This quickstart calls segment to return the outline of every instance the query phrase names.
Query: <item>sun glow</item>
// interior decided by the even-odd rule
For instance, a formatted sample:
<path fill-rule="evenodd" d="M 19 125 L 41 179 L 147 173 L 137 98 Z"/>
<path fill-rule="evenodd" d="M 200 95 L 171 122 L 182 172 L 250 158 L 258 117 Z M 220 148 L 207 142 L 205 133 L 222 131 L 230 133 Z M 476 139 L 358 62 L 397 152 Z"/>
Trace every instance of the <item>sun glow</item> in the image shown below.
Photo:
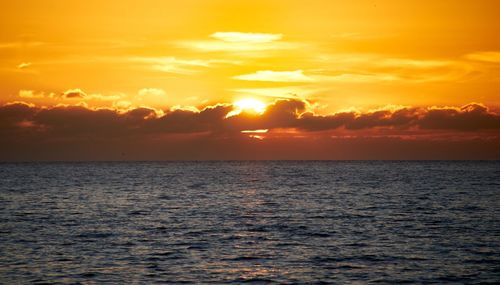
<path fill-rule="evenodd" d="M 228 113 L 226 117 L 229 117 L 237 115 L 243 112 L 253 113 L 258 114 L 262 114 L 265 112 L 266 108 L 266 104 L 258 100 L 251 98 L 247 98 L 239 100 L 233 103 L 233 105 L 235 109 L 229 113 Z"/>
<path fill-rule="evenodd" d="M 241 133 L 251 133 L 249 134 L 255 133 L 260 134 L 269 132 L 268 131 L 268 129 L 258 129 L 254 130 L 242 130 Z"/>
<path fill-rule="evenodd" d="M 255 99 L 249 98 L 245 99 L 243 99 L 238 101 L 234 103 L 234 107 L 235 106 L 243 111 L 250 111 L 261 114 L 265 111 L 266 107 L 266 105 L 262 102 Z"/>

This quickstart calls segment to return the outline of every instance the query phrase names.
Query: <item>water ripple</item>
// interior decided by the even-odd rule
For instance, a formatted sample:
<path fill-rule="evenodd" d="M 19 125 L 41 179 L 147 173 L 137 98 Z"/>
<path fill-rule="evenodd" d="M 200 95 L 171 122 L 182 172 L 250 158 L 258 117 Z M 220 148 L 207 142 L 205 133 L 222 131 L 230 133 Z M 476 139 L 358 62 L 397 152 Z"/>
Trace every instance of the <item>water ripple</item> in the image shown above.
<path fill-rule="evenodd" d="M 65 163 L 38 163 L 0 164 L 0 284 L 130 284 L 266 284 L 435 283 L 499 284 L 500 277 L 500 162 L 274 162 Z"/>

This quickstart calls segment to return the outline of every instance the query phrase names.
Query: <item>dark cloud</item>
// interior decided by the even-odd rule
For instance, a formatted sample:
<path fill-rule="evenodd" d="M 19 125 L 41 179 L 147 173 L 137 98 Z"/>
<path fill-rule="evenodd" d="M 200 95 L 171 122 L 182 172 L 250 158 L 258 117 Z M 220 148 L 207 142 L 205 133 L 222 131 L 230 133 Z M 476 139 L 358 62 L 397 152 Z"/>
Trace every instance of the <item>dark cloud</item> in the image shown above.
<path fill-rule="evenodd" d="M 346 112 L 329 115 L 318 115 L 311 112 L 305 112 L 307 103 L 299 100 L 280 100 L 269 106 L 264 114 L 260 116 L 243 114 L 227 119 L 228 129 L 262 129 L 285 128 L 295 128 L 305 131 L 323 131 L 341 128 L 348 130 L 361 130 L 377 128 L 403 129 L 414 128 L 429 130 L 462 131 L 500 130 L 500 115 L 491 112 L 483 105 L 474 103 L 458 108 L 433 108 L 429 109 L 419 108 L 404 108 L 396 110 L 381 110 L 364 113 Z"/>
<path fill-rule="evenodd" d="M 13 104 L 8 104 L 0 107 L 0 125 L 4 127 L 7 126 L 11 126 L 24 120 L 31 118 L 38 109 L 28 104 L 24 103 L 11 103 Z"/>
<path fill-rule="evenodd" d="M 471 103 L 459 109 L 455 108 L 441 108 L 431 109 L 424 113 L 422 117 L 419 120 L 419 126 L 424 129 L 445 129 L 449 130 L 472 131 L 483 129 L 500 129 L 500 117 L 498 114 L 490 113 L 487 108 L 483 105 L 475 103 Z"/>
<path fill-rule="evenodd" d="M 196 112 L 188 110 L 177 110 L 169 112 L 163 116 L 151 121 L 146 124 L 146 128 L 148 132 L 161 133 L 184 133 L 211 132 L 216 132 L 221 130 L 226 115 L 232 110 L 232 106 L 228 105 L 215 105 L 217 106 L 208 107 L 199 112 Z"/>
<path fill-rule="evenodd" d="M 41 108 L 23 103 L 8 104 L 0 107 L 0 121 L 3 128 L 12 127 L 38 126 L 37 130 L 42 130 L 46 132 L 70 134 L 100 134 L 107 135 L 121 133 L 167 133 L 232 132 L 250 129 L 275 129 L 294 128 L 305 131 L 316 131 L 333 130 L 341 128 L 348 130 L 359 130 L 377 128 L 384 128 L 401 129 L 416 128 L 427 130 L 473 131 L 486 130 L 500 130 L 500 115 L 491 112 L 483 105 L 475 103 L 458 108 L 433 108 L 429 109 L 413 108 L 405 108 L 393 111 L 389 110 L 380 110 L 366 113 L 344 112 L 325 116 L 306 111 L 307 103 L 299 100 L 279 100 L 269 106 L 264 114 L 260 115 L 245 112 L 231 117 L 226 117 L 233 108 L 231 105 L 219 105 L 208 107 L 199 112 L 180 109 L 168 112 L 162 116 L 157 115 L 153 109 L 139 108 L 123 113 L 108 109 L 92 109 L 82 106 L 59 106 L 51 108 Z"/>
<path fill-rule="evenodd" d="M 339 113 L 334 115 L 328 116 L 317 116 L 310 112 L 302 114 L 300 120 L 300 124 L 297 125 L 301 129 L 309 131 L 322 131 L 327 130 L 336 129 L 349 123 L 353 121 L 357 118 L 356 117 L 355 113 Z"/>
<path fill-rule="evenodd" d="M 417 110 L 413 109 L 401 109 L 393 112 L 386 110 L 382 110 L 360 115 L 345 124 L 347 129 L 353 129 L 351 130 L 379 127 L 384 127 L 403 128 L 409 126 L 417 120 Z"/>
<path fill-rule="evenodd" d="M 80 89 L 71 89 L 66 91 L 62 94 L 63 98 L 68 99 L 82 99 L 86 97 L 87 95 L 85 92 Z"/>
<path fill-rule="evenodd" d="M 349 130 L 359 130 L 373 128 L 382 128 L 405 129 L 413 127 L 426 130 L 444 130 L 448 131 L 452 130 L 461 131 L 500 130 L 500 115 L 489 112 L 487 108 L 480 104 L 470 104 L 460 108 L 439 108 L 426 109 L 418 108 L 405 108 L 394 111 L 384 110 L 361 114 L 349 113 L 339 113 L 328 116 L 320 116 L 308 113 L 303 114 L 299 119 L 301 129 L 310 131 L 336 129 L 342 126 Z"/>
<path fill-rule="evenodd" d="M 293 149 L 289 147 L 296 144 L 297 151 L 305 151 L 301 148 L 308 146 L 318 148 L 309 152 L 314 159 L 320 149 L 331 151 L 326 139 L 333 135 L 348 132 L 350 137 L 355 136 L 360 147 L 369 145 L 369 140 L 361 138 L 374 134 L 386 140 L 376 140 L 377 144 L 399 136 L 398 141 L 404 141 L 409 133 L 422 142 L 418 145 L 433 144 L 428 135 L 445 135 L 452 138 L 456 135 L 468 140 L 474 139 L 498 141 L 500 137 L 500 116 L 490 111 L 483 105 L 474 103 L 458 108 L 407 108 L 396 110 L 380 110 L 366 113 L 346 112 L 323 116 L 307 111 L 308 103 L 300 100 L 278 100 L 267 108 L 266 112 L 261 115 L 244 112 L 234 116 L 226 117 L 234 108 L 229 104 L 208 107 L 198 112 L 189 110 L 174 110 L 160 116 L 154 109 L 138 108 L 123 112 L 107 109 L 92 109 L 81 106 L 61 106 L 50 108 L 43 108 L 19 102 L 0 106 L 0 160 L 15 156 L 30 148 L 33 157 L 38 157 L 47 149 L 52 149 L 54 156 L 59 148 L 67 157 L 72 157 L 71 150 L 92 152 L 92 148 L 102 146 L 100 154 L 105 155 L 106 151 L 115 153 L 116 149 L 125 148 L 127 153 L 137 153 L 136 160 L 141 157 L 138 153 L 153 153 L 169 146 L 180 151 L 186 151 L 184 158 L 196 158 L 196 153 L 205 158 L 211 157 L 206 152 L 213 148 L 221 159 L 226 155 L 238 153 L 238 148 L 248 146 L 250 149 L 259 142 L 259 157 L 279 158 L 280 149 L 289 155 L 293 158 Z M 265 140 L 258 142 L 239 132 L 241 130 L 270 129 Z M 293 129 L 303 133 L 312 132 L 299 141 L 285 135 L 277 136 L 279 129 Z M 336 135 L 338 139 L 337 145 L 342 146 L 346 139 Z M 137 150 L 144 147 L 152 150 Z M 276 149 L 273 155 L 271 145 Z M 321 144 L 316 146 L 320 137 Z M 377 151 L 373 147 L 369 152 Z M 277 137 L 285 137 L 281 141 Z M 366 153 L 365 158 L 371 157 Z M 282 143 L 290 145 L 278 145 Z M 148 156 L 143 158 L 152 159 Z"/>

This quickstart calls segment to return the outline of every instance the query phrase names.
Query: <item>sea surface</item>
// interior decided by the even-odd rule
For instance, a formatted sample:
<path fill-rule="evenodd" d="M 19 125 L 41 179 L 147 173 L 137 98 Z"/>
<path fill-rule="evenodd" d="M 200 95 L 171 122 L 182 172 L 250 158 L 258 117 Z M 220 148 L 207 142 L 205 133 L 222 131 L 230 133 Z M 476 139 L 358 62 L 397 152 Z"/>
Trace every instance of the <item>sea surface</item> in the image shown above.
<path fill-rule="evenodd" d="M 312 162 L 294 161 L 268 162 L 235 161 L 231 162 L 100 162 L 78 163 L 0 163 L 0 284 L 280 284 L 411 283 L 500 284 L 500 162 L 378 162 L 372 161 Z"/>

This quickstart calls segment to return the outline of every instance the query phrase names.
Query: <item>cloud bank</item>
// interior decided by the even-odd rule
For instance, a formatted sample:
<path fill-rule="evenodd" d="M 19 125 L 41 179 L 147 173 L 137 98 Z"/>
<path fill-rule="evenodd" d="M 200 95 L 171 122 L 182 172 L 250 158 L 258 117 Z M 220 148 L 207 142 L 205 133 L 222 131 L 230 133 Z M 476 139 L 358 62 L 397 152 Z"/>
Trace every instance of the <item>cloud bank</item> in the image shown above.
<path fill-rule="evenodd" d="M 75 135 L 88 133 L 90 135 L 111 135 L 115 133 L 131 134 L 138 133 L 152 133 L 156 134 L 205 132 L 216 133 L 229 133 L 252 129 L 284 129 L 291 128 L 305 132 L 334 131 L 338 129 L 349 130 L 382 129 L 405 130 L 411 129 L 420 130 L 463 131 L 470 132 L 486 130 L 500 131 L 500 115 L 489 111 L 487 107 L 478 103 L 473 103 L 460 107 L 436 107 L 424 108 L 404 107 L 397 109 L 382 109 L 363 113 L 351 111 L 325 115 L 319 115 L 308 110 L 309 103 L 303 100 L 282 99 L 268 105 L 263 115 L 243 112 L 233 116 L 226 116 L 236 107 L 229 104 L 221 104 L 207 107 L 199 112 L 195 109 L 181 108 L 169 111 L 162 115 L 150 108 L 137 108 L 122 112 L 110 109 L 93 109 L 83 106 L 58 106 L 50 108 L 43 108 L 21 102 L 10 103 L 0 107 L 1 133 L 10 130 Z M 81 94 L 75 91 L 67 94 Z"/>
<path fill-rule="evenodd" d="M 58 106 L 50 108 L 39 107 L 21 102 L 10 103 L 0 107 L 0 160 L 26 160 L 27 150 L 32 149 L 29 158 L 54 159 L 82 159 L 77 154 L 86 149 L 92 159 L 122 159 L 116 156 L 110 157 L 105 153 L 115 153 L 117 149 L 128 149 L 122 153 L 138 153 L 133 159 L 154 159 L 153 149 L 157 149 L 158 153 L 165 153 L 164 147 L 169 146 L 182 152 L 171 156 L 159 156 L 158 159 L 187 159 L 248 158 L 244 152 L 239 154 L 236 150 L 243 145 L 257 147 L 256 154 L 260 159 L 278 159 L 270 149 L 274 147 L 278 150 L 295 144 L 298 149 L 317 143 L 322 145 L 316 149 L 310 149 L 303 155 L 290 151 L 288 159 L 301 158 L 318 159 L 320 149 L 328 149 L 339 143 L 345 147 L 344 141 L 349 140 L 372 150 L 362 157 L 372 158 L 369 153 L 375 154 L 377 150 L 371 147 L 369 141 L 381 148 L 382 141 L 391 142 L 420 141 L 422 145 L 441 146 L 445 143 L 456 144 L 466 145 L 466 141 L 474 140 L 491 147 L 480 147 L 488 150 L 500 140 L 500 115 L 490 111 L 485 105 L 473 103 L 460 107 L 446 107 L 383 109 L 366 112 L 342 112 L 329 115 L 319 115 L 309 110 L 309 102 L 301 100 L 278 100 L 268 106 L 263 114 L 243 112 L 237 115 L 226 117 L 235 108 L 229 104 L 220 104 L 197 111 L 193 109 L 173 109 L 163 114 L 148 108 L 135 108 L 124 112 L 110 109 L 93 109 L 83 106 Z M 258 151 L 258 143 L 268 151 L 269 158 Z M 324 153 L 324 158 L 339 158 L 328 153 Z M 252 130 L 262 130 L 257 137 Z M 181 151 L 183 145 L 192 147 Z M 356 156 L 356 152 L 351 148 L 351 154 Z M 141 156 L 145 151 L 149 156 Z M 260 142 L 252 139 L 258 137 Z"/>

